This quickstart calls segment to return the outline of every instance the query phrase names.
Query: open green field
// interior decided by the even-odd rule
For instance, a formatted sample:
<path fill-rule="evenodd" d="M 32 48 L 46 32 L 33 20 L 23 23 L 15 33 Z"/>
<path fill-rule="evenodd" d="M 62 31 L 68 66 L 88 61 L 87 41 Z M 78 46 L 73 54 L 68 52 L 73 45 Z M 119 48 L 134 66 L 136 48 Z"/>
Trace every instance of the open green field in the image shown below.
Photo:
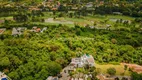
<path fill-rule="evenodd" d="M 107 69 L 110 68 L 115 68 L 116 70 L 116 75 L 121 75 L 125 72 L 125 74 L 123 75 L 130 76 L 130 70 L 129 72 L 127 68 L 126 72 L 124 69 L 124 66 L 121 64 L 117 65 L 109 64 L 95 64 L 96 68 L 97 68 L 101 69 L 101 73 L 105 73 L 103 74 L 107 73 Z"/>
<path fill-rule="evenodd" d="M 95 16 L 90 15 L 89 16 L 83 17 L 83 16 L 80 18 L 76 18 L 62 17 L 57 17 L 52 23 L 50 22 L 30 22 L 30 24 L 34 24 L 49 25 L 58 25 L 60 24 L 71 27 L 74 27 L 74 24 L 78 24 L 76 25 L 82 26 L 89 25 L 94 26 L 94 22 L 96 23 L 98 27 L 106 26 L 107 24 L 113 26 L 111 27 L 112 31 L 114 29 L 115 21 L 111 21 L 110 19 L 118 19 L 129 20 L 133 20 L 136 18 L 126 16 L 118 15 L 93 15 Z M 43 17 L 41 17 L 45 19 L 52 18 L 54 17 L 52 13 L 51 12 L 47 13 L 45 12 Z M 10 17 L 1 17 L 0 20 L 8 19 L 12 19 L 12 16 L 8 16 Z M 11 23 L 8 25 L 15 25 L 22 24 L 24 23 Z M 65 22 L 67 21 L 68 22 L 72 22 L 73 24 L 69 24 Z M 116 28 L 120 28 L 125 26 L 119 26 Z M 60 21 L 57 23 L 56 22 L 56 21 Z M 61 23 L 58 23 L 60 22 L 61 20 Z M 138 26 L 138 24 L 135 25 Z"/>

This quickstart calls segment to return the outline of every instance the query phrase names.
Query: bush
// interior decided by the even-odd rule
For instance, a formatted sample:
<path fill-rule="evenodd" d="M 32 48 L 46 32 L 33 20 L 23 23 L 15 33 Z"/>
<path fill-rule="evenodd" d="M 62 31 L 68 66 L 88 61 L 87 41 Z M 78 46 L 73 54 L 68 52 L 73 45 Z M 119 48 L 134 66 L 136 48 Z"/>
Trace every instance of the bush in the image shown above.
<path fill-rule="evenodd" d="M 116 69 L 114 68 L 108 68 L 107 71 L 108 74 L 111 75 L 115 75 L 116 73 Z"/>

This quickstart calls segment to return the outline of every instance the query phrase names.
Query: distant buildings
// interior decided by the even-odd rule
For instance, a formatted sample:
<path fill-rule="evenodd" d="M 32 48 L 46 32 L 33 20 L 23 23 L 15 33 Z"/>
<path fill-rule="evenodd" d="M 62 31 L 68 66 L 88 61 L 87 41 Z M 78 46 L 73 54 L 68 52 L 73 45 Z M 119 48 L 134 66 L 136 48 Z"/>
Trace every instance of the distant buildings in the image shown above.
<path fill-rule="evenodd" d="M 24 34 L 25 30 L 27 30 L 27 28 L 25 27 L 15 27 L 11 29 L 13 30 L 12 31 L 11 35 L 14 36 L 18 36 Z M 47 27 L 43 27 L 42 29 L 38 27 L 35 26 L 29 31 L 38 33 L 41 32 L 42 33 L 47 30 Z M 6 28 L 0 28 L 0 35 L 4 33 L 6 30 Z"/>
<path fill-rule="evenodd" d="M 48 27 L 45 27 L 42 29 L 35 26 L 29 31 L 34 32 L 38 32 L 36 33 L 41 32 L 42 33 L 43 32 L 48 29 L 46 28 Z"/>
<path fill-rule="evenodd" d="M 35 26 L 36 27 L 34 27 L 29 31 L 34 32 L 40 32 L 41 30 L 41 29 Z"/>
<path fill-rule="evenodd" d="M 22 35 L 27 28 L 23 27 L 19 27 L 17 28 L 13 28 L 12 31 L 12 35 L 15 35 L 13 36 L 18 35 Z"/>

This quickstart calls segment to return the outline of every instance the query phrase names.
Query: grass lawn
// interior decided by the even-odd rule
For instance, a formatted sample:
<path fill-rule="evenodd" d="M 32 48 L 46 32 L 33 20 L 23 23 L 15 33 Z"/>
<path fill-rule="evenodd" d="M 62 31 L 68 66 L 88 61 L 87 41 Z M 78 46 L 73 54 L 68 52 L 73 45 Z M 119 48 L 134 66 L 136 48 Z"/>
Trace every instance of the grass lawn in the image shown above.
<path fill-rule="evenodd" d="M 1 20 L 8 19 L 13 19 L 13 17 L 11 16 L 7 17 L 0 17 Z"/>
<path fill-rule="evenodd" d="M 11 35 L 12 34 L 12 30 L 7 30 L 2 34 Z"/>
<path fill-rule="evenodd" d="M 93 15 L 95 16 L 87 15 L 89 16 L 78 18 L 72 18 L 66 17 L 56 18 L 60 20 L 58 21 L 62 20 L 74 22 L 74 23 L 79 25 L 80 26 L 84 26 L 88 24 L 92 26 L 94 25 L 93 22 L 95 22 L 99 25 L 102 26 L 106 26 L 106 24 L 112 25 L 112 29 L 113 27 L 115 23 L 115 22 L 109 20 L 110 19 L 118 19 L 129 20 L 133 20 L 136 18 L 120 15 Z M 45 22 L 47 23 L 36 22 L 32 22 L 30 23 L 35 24 L 50 25 L 59 25 L 59 23 L 49 23 Z M 42 18 L 49 19 L 47 18 L 52 18 L 53 17 L 52 12 L 47 12 L 49 13 L 45 12 L 44 13 L 45 16 L 41 17 Z M 62 23 L 62 24 L 70 27 L 74 27 L 74 24 L 66 24 Z M 4 18 L 8 19 L 12 19 L 12 16 L 8 16 L 10 17 L 1 17 L 0 19 L 3 20 Z M 13 23 L 10 25 L 15 25 L 13 24 L 18 25 L 19 25 L 22 23 Z M 108 20 L 107 22 L 103 24 L 99 22 L 105 22 L 103 21 Z M 138 26 L 137 24 L 136 28 Z"/>
<path fill-rule="evenodd" d="M 127 16 L 121 15 L 107 15 L 107 17 L 108 19 L 113 18 L 126 20 L 134 20 L 135 18 Z"/>
<path fill-rule="evenodd" d="M 47 23 L 43 22 L 45 23 L 37 22 L 32 22 L 32 24 L 40 24 L 48 26 L 49 25 L 59 25 L 59 23 Z M 61 24 L 63 25 L 71 27 L 74 27 L 74 24 Z"/>
<path fill-rule="evenodd" d="M 116 75 L 122 75 L 122 74 L 124 71 L 124 66 L 122 64 L 118 65 L 108 64 L 95 64 L 96 66 L 96 68 L 100 68 L 101 69 L 101 73 L 107 74 L 105 73 L 107 73 L 107 69 L 110 68 L 115 68 L 116 70 Z M 130 76 L 130 72 L 127 70 L 129 69 L 126 70 L 124 75 L 129 76 Z"/>

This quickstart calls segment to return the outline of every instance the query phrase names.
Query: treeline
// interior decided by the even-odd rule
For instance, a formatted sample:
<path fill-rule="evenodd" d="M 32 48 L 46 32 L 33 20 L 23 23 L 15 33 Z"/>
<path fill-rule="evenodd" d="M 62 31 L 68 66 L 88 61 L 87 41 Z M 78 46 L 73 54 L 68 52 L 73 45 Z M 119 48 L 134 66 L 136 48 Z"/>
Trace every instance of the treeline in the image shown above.
<path fill-rule="evenodd" d="M 131 3 L 125 2 L 127 3 L 121 2 L 117 4 L 110 3 L 106 3 L 103 5 L 96 8 L 96 13 L 99 14 L 113 14 L 113 12 L 119 12 L 123 14 L 124 15 L 135 17 L 141 17 L 142 15 L 142 7 L 141 3 Z"/>

